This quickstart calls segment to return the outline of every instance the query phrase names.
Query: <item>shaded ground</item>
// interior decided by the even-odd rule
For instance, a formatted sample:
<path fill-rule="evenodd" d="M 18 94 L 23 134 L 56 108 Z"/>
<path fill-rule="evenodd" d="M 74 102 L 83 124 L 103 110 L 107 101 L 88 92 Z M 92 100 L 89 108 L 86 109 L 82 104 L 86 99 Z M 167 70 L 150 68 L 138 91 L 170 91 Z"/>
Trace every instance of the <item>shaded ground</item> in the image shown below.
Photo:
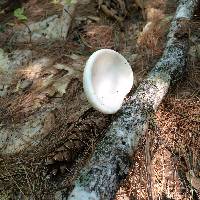
<path fill-rule="evenodd" d="M 21 199 L 25 196 L 30 195 L 36 199 L 54 199 L 54 192 L 62 190 L 66 193 L 72 188 L 73 182 L 84 163 L 86 163 L 98 140 L 102 138 L 107 127 L 114 116 L 107 116 L 93 110 L 88 104 L 82 91 L 82 73 L 85 61 L 92 52 L 100 48 L 112 48 L 123 54 L 129 61 L 137 77 L 137 85 L 154 65 L 161 55 L 164 47 L 166 34 L 176 6 L 175 1 L 167 1 L 151 1 L 147 19 L 150 23 L 150 28 L 141 32 L 146 23 L 141 16 L 141 11 L 135 8 L 133 13 L 120 25 L 100 12 L 96 13 L 97 5 L 94 1 L 90 4 L 79 8 L 66 42 L 55 42 L 35 44 L 20 43 L 10 44 L 9 39 L 13 32 L 6 23 L 13 22 L 12 14 L 8 13 L 9 18 L 1 16 L 4 20 L 5 32 L 1 33 L 1 40 L 0 45 L 8 52 L 17 49 L 29 49 L 33 51 L 31 57 L 32 61 L 50 55 L 52 63 L 45 68 L 34 77 L 31 87 L 16 91 L 19 81 L 33 75 L 33 69 L 29 63 L 24 63 L 24 68 L 17 73 L 8 90 L 8 95 L 0 98 L 0 122 L 5 126 L 13 125 L 11 130 L 16 130 L 20 123 L 26 122 L 30 117 L 36 118 L 44 112 L 45 116 L 44 120 L 46 135 L 38 146 L 27 148 L 29 150 L 12 155 L 0 155 L 0 190 L 2 199 L 16 198 Z M 116 200 L 129 199 L 193 199 L 198 198 L 200 187 L 200 164 L 198 158 L 199 153 L 200 111 L 200 103 L 199 99 L 200 89 L 200 65 L 197 53 L 192 53 L 189 57 L 188 70 L 178 84 L 173 87 L 150 123 L 150 129 L 145 137 L 141 139 L 140 145 L 134 156 L 134 165 L 129 175 L 120 188 L 116 196 Z M 48 1 L 29 1 L 24 4 L 26 14 L 30 21 L 40 20 L 49 15 L 59 13 L 60 9 L 59 5 L 54 6 Z M 191 32 L 191 47 L 197 46 L 200 42 L 200 23 L 198 14 L 193 21 Z M 71 70 L 75 71 L 66 88 L 66 92 L 59 94 L 59 88 L 54 86 L 54 82 L 60 82 Z M 54 67 L 58 62 L 70 67 L 64 69 Z M 44 85 L 51 74 L 53 78 L 53 83 Z M 31 72 L 27 72 L 27 64 L 29 64 Z M 0 74 L 2 80 L 5 74 Z M 22 26 L 16 22 L 15 26 Z M 34 12 L 29 11 L 34 7 Z"/>

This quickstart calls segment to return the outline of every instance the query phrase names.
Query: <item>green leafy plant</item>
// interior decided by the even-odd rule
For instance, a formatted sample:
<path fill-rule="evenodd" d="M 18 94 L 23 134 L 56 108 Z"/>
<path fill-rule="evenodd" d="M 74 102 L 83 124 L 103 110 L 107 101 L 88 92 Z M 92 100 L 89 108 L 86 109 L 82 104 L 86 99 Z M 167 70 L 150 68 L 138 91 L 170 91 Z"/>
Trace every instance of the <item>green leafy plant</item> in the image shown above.
<path fill-rule="evenodd" d="M 23 21 L 27 20 L 27 18 L 24 13 L 24 8 L 17 8 L 16 10 L 15 8 L 14 15 L 18 20 Z"/>

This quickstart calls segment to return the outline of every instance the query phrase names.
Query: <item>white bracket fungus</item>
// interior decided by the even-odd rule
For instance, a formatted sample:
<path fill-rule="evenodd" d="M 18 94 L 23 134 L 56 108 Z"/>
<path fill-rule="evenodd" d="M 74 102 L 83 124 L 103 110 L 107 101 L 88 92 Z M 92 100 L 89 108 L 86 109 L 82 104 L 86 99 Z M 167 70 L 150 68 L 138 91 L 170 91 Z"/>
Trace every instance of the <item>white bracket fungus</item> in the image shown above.
<path fill-rule="evenodd" d="M 93 53 L 89 58 L 86 63 L 83 76 L 83 84 L 84 90 L 89 102 L 91 103 L 93 107 L 103 113 L 108 114 L 112 114 L 117 112 L 121 107 L 124 99 L 131 89 L 133 85 L 134 80 L 133 73 L 131 67 L 127 61 L 122 55 L 115 51 L 110 49 L 102 49 Z"/>

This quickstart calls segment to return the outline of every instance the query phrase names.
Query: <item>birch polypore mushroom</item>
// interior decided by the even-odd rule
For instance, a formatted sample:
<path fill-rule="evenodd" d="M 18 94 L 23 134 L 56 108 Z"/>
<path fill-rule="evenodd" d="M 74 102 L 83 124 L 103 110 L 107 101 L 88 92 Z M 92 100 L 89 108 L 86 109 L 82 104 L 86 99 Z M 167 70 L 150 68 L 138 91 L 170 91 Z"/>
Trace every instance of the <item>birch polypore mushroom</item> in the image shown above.
<path fill-rule="evenodd" d="M 89 102 L 91 103 L 93 107 L 103 113 L 108 114 L 112 114 L 118 111 L 121 107 L 124 99 L 131 89 L 132 88 L 134 79 L 133 74 L 131 67 L 127 61 L 122 55 L 115 51 L 110 49 L 102 49 L 93 53 L 89 58 L 86 63 L 83 76 L 83 84 L 84 90 Z"/>

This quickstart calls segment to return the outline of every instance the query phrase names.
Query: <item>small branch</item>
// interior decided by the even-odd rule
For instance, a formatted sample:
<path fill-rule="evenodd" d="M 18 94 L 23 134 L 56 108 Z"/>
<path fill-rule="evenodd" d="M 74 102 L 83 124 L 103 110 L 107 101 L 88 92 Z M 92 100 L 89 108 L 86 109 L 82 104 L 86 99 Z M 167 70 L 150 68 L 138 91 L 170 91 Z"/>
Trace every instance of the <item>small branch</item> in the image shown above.
<path fill-rule="evenodd" d="M 98 145 L 88 165 L 81 171 L 79 179 L 76 181 L 74 189 L 68 199 L 71 200 L 95 200 L 104 199 L 108 200 L 113 199 L 118 188 L 120 181 L 127 175 L 129 168 L 131 159 L 141 137 L 147 129 L 149 120 L 168 91 L 170 85 L 181 78 L 186 66 L 186 57 L 188 49 L 189 25 L 191 19 L 195 8 L 197 6 L 198 0 L 181 0 L 176 12 L 175 16 L 172 22 L 165 50 L 162 57 L 144 81 L 140 85 L 135 93 L 122 108 L 117 119 L 112 123 L 104 138 Z"/>

